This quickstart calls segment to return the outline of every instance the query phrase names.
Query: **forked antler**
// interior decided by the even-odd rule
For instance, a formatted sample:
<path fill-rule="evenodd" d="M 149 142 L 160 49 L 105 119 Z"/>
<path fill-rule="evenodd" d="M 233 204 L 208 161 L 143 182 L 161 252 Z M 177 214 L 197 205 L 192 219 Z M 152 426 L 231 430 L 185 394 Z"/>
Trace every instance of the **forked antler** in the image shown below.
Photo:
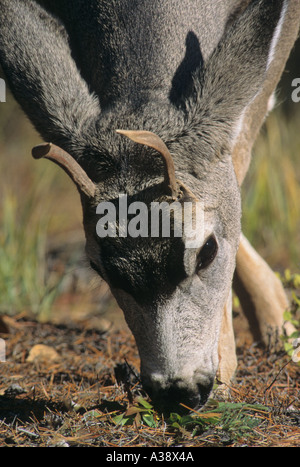
<path fill-rule="evenodd" d="M 154 133 L 147 131 L 135 130 L 137 131 L 127 130 L 121 130 L 117 129 L 116 132 L 126 136 L 135 142 L 151 147 L 159 152 L 163 158 L 165 174 L 165 182 L 167 186 L 171 193 L 172 197 L 177 198 L 178 194 L 178 188 L 176 180 L 174 163 L 171 155 L 167 147 L 160 137 Z"/>
<path fill-rule="evenodd" d="M 46 158 L 53 161 L 63 169 L 71 178 L 77 186 L 79 190 L 87 196 L 91 198 L 95 196 L 96 190 L 96 186 L 88 176 L 84 170 L 72 156 L 65 151 L 59 147 L 51 143 L 44 143 L 36 146 L 32 149 L 32 154 L 35 159 Z"/>

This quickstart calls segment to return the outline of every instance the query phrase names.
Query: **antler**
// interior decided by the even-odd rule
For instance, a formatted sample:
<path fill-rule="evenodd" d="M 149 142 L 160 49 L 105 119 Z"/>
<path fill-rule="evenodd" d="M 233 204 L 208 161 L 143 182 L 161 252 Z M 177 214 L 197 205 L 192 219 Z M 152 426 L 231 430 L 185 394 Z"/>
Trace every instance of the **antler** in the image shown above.
<path fill-rule="evenodd" d="M 32 150 L 32 155 L 35 159 L 46 158 L 53 161 L 61 167 L 71 178 L 77 186 L 79 190 L 89 197 L 91 198 L 95 196 L 96 190 L 96 186 L 91 180 L 86 173 L 73 157 L 65 151 L 59 147 L 51 143 L 45 143 L 34 147 Z"/>
<path fill-rule="evenodd" d="M 174 163 L 171 155 L 167 147 L 158 135 L 148 131 L 142 131 L 138 130 L 134 131 L 128 130 L 116 130 L 117 133 L 122 134 L 126 136 L 135 142 L 148 146 L 153 148 L 159 152 L 163 158 L 165 173 L 165 182 L 167 186 L 171 192 L 172 197 L 176 198 L 178 195 L 178 189 L 176 180 Z"/>

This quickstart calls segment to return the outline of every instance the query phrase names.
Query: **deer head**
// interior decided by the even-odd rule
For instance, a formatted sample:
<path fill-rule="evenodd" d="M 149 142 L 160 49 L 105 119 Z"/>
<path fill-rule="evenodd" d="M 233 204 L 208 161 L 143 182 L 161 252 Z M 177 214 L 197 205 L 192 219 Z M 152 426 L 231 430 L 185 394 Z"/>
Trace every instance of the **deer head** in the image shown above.
<path fill-rule="evenodd" d="M 78 163 L 67 153 L 54 145 L 45 144 L 33 149 L 34 158 L 45 157 L 60 165 L 69 175 L 78 187 L 82 200 L 87 245 L 86 250 L 92 267 L 109 285 L 120 306 L 124 311 L 126 320 L 135 337 L 141 358 L 141 373 L 144 386 L 157 404 L 167 410 L 173 402 L 179 400 L 191 406 L 198 406 L 204 403 L 211 390 L 218 365 L 218 342 L 223 306 L 230 290 L 240 230 L 240 199 L 238 186 L 229 154 L 206 165 L 210 175 L 191 184 L 191 178 L 182 172 L 180 179 L 176 177 L 173 159 L 169 150 L 160 137 L 150 132 L 117 130 L 118 134 L 128 137 L 135 145 L 130 144 L 127 150 L 135 157 L 153 159 L 153 165 L 158 154 L 162 162 L 160 177 L 156 180 L 151 173 L 141 179 L 137 173 L 135 178 L 142 186 L 134 187 L 133 191 L 121 189 L 127 183 L 119 174 L 108 183 L 113 189 L 93 182 Z M 148 236 L 111 236 L 99 237 L 96 232 L 96 225 L 100 217 L 97 213 L 97 207 L 108 200 L 114 204 L 118 213 L 119 201 L 118 194 L 123 191 L 128 191 L 128 207 L 137 201 L 149 208 L 153 202 L 170 204 L 177 203 L 185 209 L 185 202 L 194 205 L 200 201 L 204 207 L 204 215 L 199 226 L 203 231 L 200 243 L 193 247 L 187 247 L 185 236 L 175 237 L 171 226 L 170 237 L 159 236 L 155 237 Z M 139 150 L 140 144 L 155 151 L 141 155 Z M 116 140 L 124 150 L 124 142 L 116 133 Z M 117 215 L 116 224 L 121 222 Z M 228 224 L 228 210 L 231 220 Z"/>

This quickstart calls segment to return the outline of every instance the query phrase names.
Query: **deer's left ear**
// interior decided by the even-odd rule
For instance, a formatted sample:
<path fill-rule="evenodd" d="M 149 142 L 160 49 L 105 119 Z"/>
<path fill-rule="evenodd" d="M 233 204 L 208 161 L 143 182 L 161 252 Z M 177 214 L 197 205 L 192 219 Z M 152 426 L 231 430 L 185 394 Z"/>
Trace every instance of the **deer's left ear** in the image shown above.
<path fill-rule="evenodd" d="M 198 126 L 208 132 L 210 126 L 229 144 L 232 150 L 238 134 L 243 130 L 243 119 L 246 111 L 263 89 L 268 73 L 277 57 L 277 51 L 281 43 L 283 30 L 288 15 L 289 19 L 287 23 L 290 27 L 290 14 L 295 13 L 295 19 L 292 23 L 294 27 L 294 36 L 300 20 L 300 5 L 299 0 L 253 0 L 241 15 L 230 27 L 223 37 L 205 66 L 204 71 L 199 70 L 199 80 L 196 76 L 193 98 L 199 111 L 193 113 L 192 120 L 198 119 Z M 287 55 L 294 42 L 290 41 L 290 46 L 286 51 Z M 283 64 L 288 56 L 280 57 Z"/>
<path fill-rule="evenodd" d="M 284 3 L 280 18 L 274 33 L 269 51 L 266 74 L 262 87 L 256 96 L 246 108 L 239 120 L 235 128 L 235 137 L 233 140 L 232 159 L 239 185 L 241 186 L 246 175 L 251 159 L 251 151 L 260 130 L 268 113 L 273 109 L 276 101 L 275 94 L 276 88 L 285 67 L 288 58 L 298 35 L 300 23 L 300 0 L 291 0 Z"/>
<path fill-rule="evenodd" d="M 230 125 L 229 133 L 232 139 L 240 125 L 240 121 L 246 109 L 256 97 L 263 86 L 268 69 L 274 58 L 276 49 L 280 36 L 285 17 L 287 13 L 289 0 L 261 0 L 252 2 L 249 6 L 231 27 L 220 42 L 207 64 L 204 71 L 204 82 L 202 90 L 202 102 L 211 109 L 213 121 L 224 121 Z"/>

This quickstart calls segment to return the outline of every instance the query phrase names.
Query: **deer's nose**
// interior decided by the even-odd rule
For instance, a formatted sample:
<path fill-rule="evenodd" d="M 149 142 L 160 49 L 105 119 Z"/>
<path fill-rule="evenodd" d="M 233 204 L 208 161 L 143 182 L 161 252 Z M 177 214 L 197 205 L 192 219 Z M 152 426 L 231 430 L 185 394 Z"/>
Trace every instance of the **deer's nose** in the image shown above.
<path fill-rule="evenodd" d="M 151 384 L 149 380 L 143 383 L 144 388 L 152 400 L 155 407 L 159 410 L 165 413 L 169 413 L 173 412 L 180 413 L 185 413 L 189 411 L 189 409 L 198 409 L 206 403 L 213 386 L 213 377 L 208 383 L 204 384 L 197 383 L 191 388 L 185 385 L 182 380 L 176 380 L 170 381 L 166 384 L 163 387 L 157 384 Z"/>

